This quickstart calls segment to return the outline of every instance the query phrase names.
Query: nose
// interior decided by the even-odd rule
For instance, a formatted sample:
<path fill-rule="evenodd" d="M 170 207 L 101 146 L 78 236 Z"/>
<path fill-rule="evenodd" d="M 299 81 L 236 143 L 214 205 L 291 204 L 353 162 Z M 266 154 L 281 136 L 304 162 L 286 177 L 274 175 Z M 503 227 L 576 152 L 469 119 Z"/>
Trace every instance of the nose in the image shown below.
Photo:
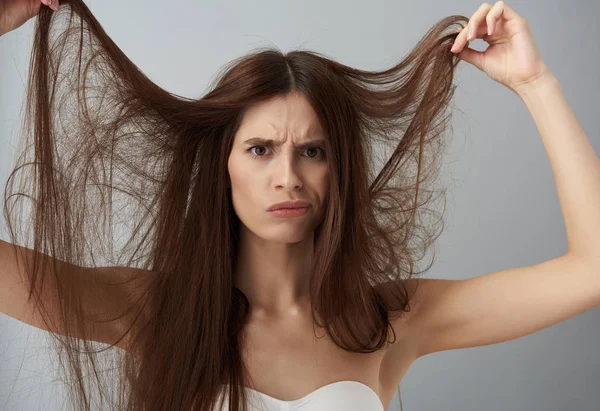
<path fill-rule="evenodd" d="M 275 168 L 275 182 L 277 187 L 281 187 L 286 188 L 290 190 L 296 190 L 302 188 L 302 181 L 301 177 L 298 172 L 297 168 L 297 164 L 293 156 L 288 155 L 286 156 L 282 155 L 278 165 Z"/>

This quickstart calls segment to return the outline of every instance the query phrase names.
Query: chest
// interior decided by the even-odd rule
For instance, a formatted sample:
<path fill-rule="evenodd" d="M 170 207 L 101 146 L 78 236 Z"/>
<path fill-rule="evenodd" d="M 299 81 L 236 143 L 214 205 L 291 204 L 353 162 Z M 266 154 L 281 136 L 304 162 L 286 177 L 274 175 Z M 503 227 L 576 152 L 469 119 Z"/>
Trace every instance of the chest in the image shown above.
<path fill-rule="evenodd" d="M 410 365 L 410 357 L 396 354 L 391 358 L 389 346 L 372 353 L 351 353 L 340 348 L 331 340 L 323 329 L 313 329 L 311 321 L 300 321 L 274 322 L 258 322 L 249 324 L 246 330 L 242 356 L 251 378 L 249 388 L 279 400 L 288 401 L 300 399 L 329 384 L 341 381 L 357 381 L 371 388 L 379 397 L 386 408 L 396 391 L 399 381 Z M 389 360 L 393 360 L 395 364 L 388 364 Z"/>

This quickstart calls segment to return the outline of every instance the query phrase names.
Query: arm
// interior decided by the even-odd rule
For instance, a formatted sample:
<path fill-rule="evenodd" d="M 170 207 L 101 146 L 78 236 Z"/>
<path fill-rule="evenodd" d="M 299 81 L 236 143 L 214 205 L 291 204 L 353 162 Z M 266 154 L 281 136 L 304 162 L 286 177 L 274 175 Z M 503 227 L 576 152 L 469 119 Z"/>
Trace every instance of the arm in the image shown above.
<path fill-rule="evenodd" d="M 143 276 L 147 271 L 134 268 L 118 267 L 79 268 L 74 270 L 72 265 L 59 261 L 59 281 L 72 281 L 66 276 L 81 275 L 79 282 L 81 288 L 77 293 L 86 304 L 85 308 L 87 313 L 100 313 L 104 317 L 110 316 L 112 318 L 124 313 L 132 306 L 132 302 L 136 301 L 135 295 L 139 293 L 139 279 L 148 278 Z M 42 320 L 41 314 L 35 306 L 35 299 L 28 300 L 30 282 L 24 268 L 24 259 L 31 259 L 35 251 L 0 240 L 0 312 L 33 326 L 53 333 L 64 334 L 61 330 L 48 329 Z M 115 342 L 126 330 L 137 310 L 133 309 L 119 320 L 94 325 L 90 340 L 110 344 Z M 53 320 L 59 322 L 57 283 L 50 275 L 46 274 L 40 292 L 42 301 L 49 310 L 49 314 Z M 127 343 L 124 338 L 115 346 L 125 349 Z"/>
<path fill-rule="evenodd" d="M 518 95 L 522 98 L 533 117 L 548 155 L 555 178 L 568 236 L 568 251 L 564 255 L 538 264 L 504 270 L 464 280 L 410 279 L 411 283 L 419 282 L 419 288 L 415 296 L 415 308 L 408 325 L 411 337 L 416 345 L 420 356 L 439 351 L 493 344 L 525 336 L 575 316 L 600 305 L 600 162 L 569 106 L 555 78 L 549 75 L 519 91 Z"/>
<path fill-rule="evenodd" d="M 600 268 L 600 161 L 566 100 L 558 82 L 552 74 L 537 83 L 518 91 L 518 95 L 525 103 L 535 122 L 548 156 L 556 183 L 560 203 L 565 223 L 568 243 L 568 252 L 582 260 L 592 268 Z"/>

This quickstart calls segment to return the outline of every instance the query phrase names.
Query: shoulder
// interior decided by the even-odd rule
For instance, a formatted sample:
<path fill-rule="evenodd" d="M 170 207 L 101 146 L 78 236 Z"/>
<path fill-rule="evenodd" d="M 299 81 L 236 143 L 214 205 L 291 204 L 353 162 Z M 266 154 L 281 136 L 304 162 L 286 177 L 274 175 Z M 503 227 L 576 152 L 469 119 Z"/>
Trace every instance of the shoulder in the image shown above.
<path fill-rule="evenodd" d="M 406 290 L 408 302 L 405 312 L 389 312 L 390 324 L 402 344 L 392 344 L 396 346 L 404 345 L 403 351 L 407 345 L 411 347 L 410 350 L 414 352 L 417 358 L 423 354 L 422 346 L 428 344 L 430 324 L 430 318 L 437 312 L 435 307 L 439 306 L 440 301 L 447 300 L 449 294 L 455 293 L 457 288 L 452 285 L 459 284 L 458 280 L 441 279 L 433 278 L 422 278 L 412 277 L 412 278 L 401 280 L 395 280 L 396 284 L 387 284 L 386 287 L 392 287 L 397 286 L 399 282 Z M 391 348 L 390 352 L 398 349 Z"/>
<path fill-rule="evenodd" d="M 382 299 L 389 300 L 385 302 L 387 307 L 397 307 L 397 309 L 388 310 L 388 316 L 390 325 L 399 343 L 394 342 L 391 346 L 396 346 L 410 344 L 416 344 L 419 332 L 418 315 L 416 315 L 421 309 L 430 294 L 432 289 L 436 287 L 436 279 L 432 279 L 412 277 L 411 278 L 395 280 L 388 283 L 380 284 L 375 287 Z M 405 299 L 405 307 L 398 307 L 398 289 Z"/>
<path fill-rule="evenodd" d="M 149 305 L 148 291 L 155 274 L 151 271 L 137 268 L 112 266 L 89 269 L 91 284 L 100 297 L 103 313 L 111 313 L 115 318 L 120 317 L 113 325 L 112 335 L 105 336 L 104 340 L 115 340 L 121 337 L 132 327 L 133 323 L 144 324 L 149 320 L 151 309 Z M 129 345 L 129 333 L 124 339 L 115 344 L 119 348 L 127 350 Z"/>
<path fill-rule="evenodd" d="M 411 364 L 418 358 L 418 330 L 414 325 L 414 314 L 417 309 L 417 290 L 422 290 L 422 279 L 410 278 L 379 285 L 383 295 L 394 293 L 394 289 L 405 289 L 408 303 L 403 310 L 388 311 L 389 326 L 393 331 L 393 335 L 388 336 L 389 343 L 382 352 L 379 376 L 382 392 L 389 392 L 391 398 Z"/>

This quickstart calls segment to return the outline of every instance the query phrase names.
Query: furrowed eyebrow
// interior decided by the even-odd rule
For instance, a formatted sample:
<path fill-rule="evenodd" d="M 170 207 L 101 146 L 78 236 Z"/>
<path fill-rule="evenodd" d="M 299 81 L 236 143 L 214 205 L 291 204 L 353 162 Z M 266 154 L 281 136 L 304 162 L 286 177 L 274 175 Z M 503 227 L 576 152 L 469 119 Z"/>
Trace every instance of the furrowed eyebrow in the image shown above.
<path fill-rule="evenodd" d="M 259 145 L 272 146 L 277 147 L 283 144 L 281 141 L 277 141 L 270 139 L 260 138 L 261 137 L 250 138 L 243 143 L 250 145 Z M 324 145 L 326 140 L 319 139 L 315 139 L 317 140 L 312 140 L 306 143 L 296 145 L 296 147 L 302 148 L 311 147 L 317 145 Z"/>

